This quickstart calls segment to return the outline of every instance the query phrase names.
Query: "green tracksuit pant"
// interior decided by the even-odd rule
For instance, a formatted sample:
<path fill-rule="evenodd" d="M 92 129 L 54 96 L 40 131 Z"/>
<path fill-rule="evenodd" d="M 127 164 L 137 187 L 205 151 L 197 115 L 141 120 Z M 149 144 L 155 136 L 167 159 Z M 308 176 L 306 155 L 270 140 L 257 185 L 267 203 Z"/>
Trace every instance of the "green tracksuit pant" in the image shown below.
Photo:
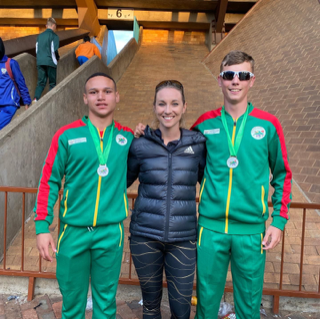
<path fill-rule="evenodd" d="M 48 77 L 49 79 L 49 90 L 53 89 L 56 86 L 57 68 L 43 65 L 39 65 L 37 66 L 38 76 L 37 85 L 34 98 L 38 100 L 39 100 L 46 85 Z"/>
<path fill-rule="evenodd" d="M 262 295 L 263 283 L 265 264 L 265 252 L 262 248 L 262 242 L 264 234 L 242 235 L 235 235 L 215 232 L 199 226 L 199 230 L 197 248 L 197 310 L 195 319 L 217 319 L 220 303 L 224 290 L 229 263 L 231 260 L 231 268 L 234 292 L 234 297 L 235 311 L 237 319 L 260 319 L 260 307 Z"/>
<path fill-rule="evenodd" d="M 89 285 L 89 278 L 91 275 L 91 283 L 93 307 L 93 319 L 116 319 L 116 294 L 121 266 L 124 236 L 123 223 L 111 224 L 106 226 L 90 227 L 75 227 L 61 223 L 56 255 L 57 261 L 57 270 L 56 275 L 63 298 L 62 313 L 62 319 L 84 319 Z"/>

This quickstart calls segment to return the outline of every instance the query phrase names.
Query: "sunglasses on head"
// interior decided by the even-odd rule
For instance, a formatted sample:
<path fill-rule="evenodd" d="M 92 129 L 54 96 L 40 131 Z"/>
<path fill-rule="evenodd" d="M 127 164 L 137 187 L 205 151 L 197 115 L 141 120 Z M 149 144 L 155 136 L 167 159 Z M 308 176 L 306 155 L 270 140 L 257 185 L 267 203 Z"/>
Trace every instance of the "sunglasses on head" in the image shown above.
<path fill-rule="evenodd" d="M 156 89 L 161 88 L 159 87 L 172 86 L 177 87 L 182 90 L 183 86 L 179 81 L 175 80 L 166 80 L 161 82 L 156 86 Z"/>
<path fill-rule="evenodd" d="M 236 75 L 237 75 L 240 81 L 247 81 L 254 76 L 254 74 L 250 72 L 246 71 L 224 71 L 220 73 L 220 76 L 225 80 L 233 80 L 235 76 Z"/>

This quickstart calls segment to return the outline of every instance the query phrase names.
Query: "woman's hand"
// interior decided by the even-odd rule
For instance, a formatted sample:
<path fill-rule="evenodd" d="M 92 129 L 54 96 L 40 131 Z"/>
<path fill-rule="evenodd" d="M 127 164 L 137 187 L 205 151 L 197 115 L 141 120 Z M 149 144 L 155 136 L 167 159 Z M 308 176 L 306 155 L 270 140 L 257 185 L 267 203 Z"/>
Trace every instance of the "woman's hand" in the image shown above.
<path fill-rule="evenodd" d="M 144 124 L 140 123 L 136 126 L 134 133 L 134 137 L 137 138 L 138 138 L 142 135 L 144 135 L 144 131 L 146 127 Z"/>

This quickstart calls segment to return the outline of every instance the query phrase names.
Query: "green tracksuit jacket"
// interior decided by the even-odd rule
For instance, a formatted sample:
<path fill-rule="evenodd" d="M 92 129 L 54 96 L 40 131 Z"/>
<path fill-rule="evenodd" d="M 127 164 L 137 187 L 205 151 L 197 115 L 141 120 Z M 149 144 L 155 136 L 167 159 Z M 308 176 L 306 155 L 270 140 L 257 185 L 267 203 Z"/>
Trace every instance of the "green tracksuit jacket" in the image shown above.
<path fill-rule="evenodd" d="M 56 68 L 58 63 L 57 60 L 59 44 L 59 38 L 57 34 L 52 30 L 47 28 L 44 32 L 38 35 L 36 44 L 37 64 L 37 66 L 48 66 Z"/>
<path fill-rule="evenodd" d="M 249 103 L 249 112 L 242 140 L 237 156 L 239 163 L 238 167 L 232 169 L 227 166 L 227 161 L 230 155 L 228 145 L 227 136 L 221 120 L 221 108 L 203 114 L 191 128 L 202 132 L 206 138 L 207 156 L 205 171 L 200 190 L 199 219 L 199 225 L 217 232 L 236 234 L 253 234 L 265 232 L 265 222 L 268 218 L 268 196 L 270 176 L 270 169 L 272 174 L 271 184 L 275 190 L 272 196 L 273 208 L 273 220 L 271 225 L 283 230 L 288 218 L 288 211 L 291 198 L 291 187 L 292 175 L 288 162 L 288 156 L 283 133 L 280 123 L 276 117 L 268 113 L 255 108 Z M 234 119 L 226 112 L 226 119 L 230 136 L 234 142 L 243 118 Z"/>
<path fill-rule="evenodd" d="M 107 165 L 110 173 L 105 177 L 100 177 L 97 173 L 99 162 L 97 153 L 87 124 L 88 120 L 86 117 L 61 128 L 54 136 L 42 170 L 34 211 L 35 215 L 36 233 L 49 233 L 49 226 L 53 220 L 53 208 L 56 202 L 63 177 L 65 176 L 64 191 L 60 209 L 60 220 L 66 225 L 92 227 L 122 222 L 128 215 L 128 203 L 126 191 L 127 163 L 127 156 L 133 137 L 132 130 L 115 122 L 112 143 Z M 105 130 L 101 142 L 104 150 L 106 146 L 111 128 L 111 124 Z M 100 133 L 97 129 L 97 134 L 100 139 Z"/>

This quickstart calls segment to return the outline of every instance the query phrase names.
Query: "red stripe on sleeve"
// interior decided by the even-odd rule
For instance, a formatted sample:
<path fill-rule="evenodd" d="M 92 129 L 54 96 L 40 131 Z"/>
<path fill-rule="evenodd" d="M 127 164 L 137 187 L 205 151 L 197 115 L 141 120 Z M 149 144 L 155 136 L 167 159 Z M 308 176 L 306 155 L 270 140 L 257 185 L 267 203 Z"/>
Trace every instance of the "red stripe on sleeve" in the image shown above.
<path fill-rule="evenodd" d="M 192 126 L 190 129 L 191 130 L 195 128 L 196 126 L 209 119 L 211 119 L 215 118 L 219 116 L 221 116 L 221 109 L 223 108 L 219 108 L 219 109 L 209 111 L 201 115 L 198 119 Z"/>
<path fill-rule="evenodd" d="M 50 187 L 49 182 L 52 172 L 52 168 L 58 151 L 59 141 L 60 136 L 67 130 L 87 125 L 82 120 L 78 120 L 74 122 L 59 129 L 55 134 L 52 140 L 50 148 L 48 154 L 46 158 L 44 168 L 43 166 L 42 176 L 40 181 L 39 186 L 37 201 L 37 210 L 36 212 L 37 216 L 34 220 L 44 220 L 48 215 L 48 203 L 50 191 Z"/>
<path fill-rule="evenodd" d="M 119 131 L 122 130 L 129 132 L 133 134 L 134 134 L 133 130 L 128 127 L 123 126 L 119 123 L 115 121 L 114 120 L 115 125 L 115 129 L 116 127 Z"/>
<path fill-rule="evenodd" d="M 278 119 L 273 115 L 264 111 L 254 108 L 250 115 L 251 116 L 271 122 L 276 129 L 280 142 L 282 154 L 282 157 L 286 171 L 286 175 L 283 186 L 283 195 L 281 200 L 282 204 L 280 212 L 280 216 L 288 219 L 288 208 L 287 206 L 290 202 L 291 185 L 292 173 L 288 161 L 288 156 L 283 131 L 280 123 Z"/>

